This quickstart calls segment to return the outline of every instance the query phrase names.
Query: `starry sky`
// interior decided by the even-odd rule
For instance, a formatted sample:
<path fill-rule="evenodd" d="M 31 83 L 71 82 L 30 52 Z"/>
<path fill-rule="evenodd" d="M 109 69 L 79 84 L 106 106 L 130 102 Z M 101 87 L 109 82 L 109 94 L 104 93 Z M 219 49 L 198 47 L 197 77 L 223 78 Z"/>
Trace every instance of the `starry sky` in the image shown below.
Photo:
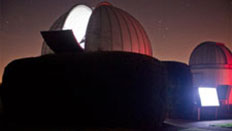
<path fill-rule="evenodd" d="M 214 41 L 224 43 L 228 48 L 232 49 L 232 0 L 135 0 L 107 0 L 107 1 L 131 14 L 142 24 L 148 35 L 152 44 L 153 52 L 153 56 L 161 60 L 181 61 L 187 64 L 192 51 L 197 45 L 205 41 Z M 48 29 L 57 18 L 71 8 L 74 4 L 85 4 L 91 7 L 93 7 L 103 0 L 0 0 L 0 79 L 1 77 L 5 66 L 13 60 L 21 58 L 40 56 L 42 43 L 43 41 L 39 31 L 49 30 Z"/>

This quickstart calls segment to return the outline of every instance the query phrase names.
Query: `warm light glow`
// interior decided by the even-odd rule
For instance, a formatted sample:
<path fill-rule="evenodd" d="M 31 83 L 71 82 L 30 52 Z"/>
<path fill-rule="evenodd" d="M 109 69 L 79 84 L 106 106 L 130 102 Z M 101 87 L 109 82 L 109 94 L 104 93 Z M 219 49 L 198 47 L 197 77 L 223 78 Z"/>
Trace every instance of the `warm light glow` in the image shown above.
<path fill-rule="evenodd" d="M 70 29 L 73 31 L 74 35 L 82 48 L 85 48 L 85 41 L 84 43 L 86 31 L 90 16 L 91 16 L 92 12 L 91 8 L 87 7 L 89 6 L 81 5 L 77 5 L 79 6 L 74 7 L 70 13 L 69 14 L 64 24 L 63 29 L 63 30 Z"/>
<path fill-rule="evenodd" d="M 199 87 L 198 90 L 200 98 L 201 104 L 201 106 L 219 106 L 219 103 L 218 96 L 216 88 L 210 87 Z"/>

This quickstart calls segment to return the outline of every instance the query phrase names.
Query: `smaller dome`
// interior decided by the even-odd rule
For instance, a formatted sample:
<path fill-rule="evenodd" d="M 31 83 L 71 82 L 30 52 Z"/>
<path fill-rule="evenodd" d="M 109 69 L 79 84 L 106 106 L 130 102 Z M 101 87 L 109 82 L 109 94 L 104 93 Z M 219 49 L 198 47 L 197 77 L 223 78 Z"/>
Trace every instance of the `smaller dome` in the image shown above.
<path fill-rule="evenodd" d="M 189 63 L 190 66 L 199 65 L 228 65 L 232 64 L 232 56 L 231 52 L 225 45 L 221 43 L 211 42 L 204 42 L 196 47 L 193 51 L 190 58 Z"/>

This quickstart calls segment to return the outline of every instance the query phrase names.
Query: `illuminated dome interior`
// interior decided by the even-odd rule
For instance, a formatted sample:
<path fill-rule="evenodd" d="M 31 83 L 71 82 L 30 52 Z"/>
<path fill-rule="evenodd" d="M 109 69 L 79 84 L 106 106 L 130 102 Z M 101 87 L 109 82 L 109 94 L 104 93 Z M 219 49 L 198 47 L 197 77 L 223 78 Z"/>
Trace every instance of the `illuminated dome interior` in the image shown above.
<path fill-rule="evenodd" d="M 63 30 L 70 29 L 72 30 L 74 35 L 82 48 L 86 47 L 85 46 L 85 35 L 89 19 L 92 13 L 92 9 L 87 6 L 83 5 L 78 5 L 72 9 L 67 17 L 63 26 Z"/>
<path fill-rule="evenodd" d="M 88 23 L 90 17 L 92 13 L 92 9 L 89 7 L 85 5 L 76 5 L 67 12 L 59 17 L 53 24 L 50 29 L 50 31 L 63 30 L 72 30 L 75 37 L 77 41 L 84 50 L 85 46 L 85 36 Z M 46 54 L 52 54 L 54 53 L 46 43 L 47 42 L 43 42 L 41 54 L 43 55 Z"/>

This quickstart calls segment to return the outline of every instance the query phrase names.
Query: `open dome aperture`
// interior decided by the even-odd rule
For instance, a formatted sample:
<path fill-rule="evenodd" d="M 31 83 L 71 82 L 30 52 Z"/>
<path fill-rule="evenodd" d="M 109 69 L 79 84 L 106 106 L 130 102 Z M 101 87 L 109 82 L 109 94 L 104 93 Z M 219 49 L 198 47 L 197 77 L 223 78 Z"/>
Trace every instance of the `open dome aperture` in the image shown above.
<path fill-rule="evenodd" d="M 85 41 L 84 43 L 85 35 L 86 31 L 90 16 L 91 16 L 92 12 L 92 10 L 88 7 L 84 5 L 79 5 L 75 7 L 74 7 L 69 14 L 66 19 L 63 28 L 63 30 L 70 29 L 74 32 L 73 33 L 77 40 L 80 44 L 80 45 L 84 50 L 85 46 Z"/>
<path fill-rule="evenodd" d="M 76 5 L 67 12 L 58 18 L 51 27 L 50 30 L 50 31 L 61 30 L 72 30 L 75 37 L 77 41 L 84 50 L 85 46 L 85 35 L 89 19 L 92 13 L 92 9 L 89 7 L 85 5 Z M 42 48 L 42 55 L 46 54 L 50 54 L 54 53 L 44 41 Z"/>

